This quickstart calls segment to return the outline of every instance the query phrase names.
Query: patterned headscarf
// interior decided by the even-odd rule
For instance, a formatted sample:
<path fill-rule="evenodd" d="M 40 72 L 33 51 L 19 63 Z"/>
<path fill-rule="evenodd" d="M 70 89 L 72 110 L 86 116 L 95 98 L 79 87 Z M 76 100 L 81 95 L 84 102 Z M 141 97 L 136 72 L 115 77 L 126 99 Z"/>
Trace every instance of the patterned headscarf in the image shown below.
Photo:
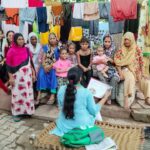
<path fill-rule="evenodd" d="M 135 40 L 133 33 L 129 32 L 126 32 L 123 37 L 122 39 L 122 43 L 121 50 L 118 50 L 115 55 L 114 58 L 115 64 L 118 66 L 125 66 L 135 75 L 136 64 L 137 64 L 136 60 L 136 56 L 137 52 L 136 54 L 137 49 L 136 51 L 137 48 Z M 130 40 L 131 44 L 129 48 L 124 45 L 124 43 L 125 39 L 126 39 Z"/>

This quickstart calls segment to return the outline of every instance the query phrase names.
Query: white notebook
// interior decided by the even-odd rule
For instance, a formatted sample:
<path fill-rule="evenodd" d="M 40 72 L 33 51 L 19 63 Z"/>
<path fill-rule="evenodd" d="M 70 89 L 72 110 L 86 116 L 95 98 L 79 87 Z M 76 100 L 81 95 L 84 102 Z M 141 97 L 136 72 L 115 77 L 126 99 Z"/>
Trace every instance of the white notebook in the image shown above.
<path fill-rule="evenodd" d="M 106 91 L 112 89 L 112 87 L 111 86 L 100 81 L 96 79 L 92 78 L 91 78 L 87 88 L 92 92 L 93 96 L 97 98 L 101 98 L 105 95 Z"/>

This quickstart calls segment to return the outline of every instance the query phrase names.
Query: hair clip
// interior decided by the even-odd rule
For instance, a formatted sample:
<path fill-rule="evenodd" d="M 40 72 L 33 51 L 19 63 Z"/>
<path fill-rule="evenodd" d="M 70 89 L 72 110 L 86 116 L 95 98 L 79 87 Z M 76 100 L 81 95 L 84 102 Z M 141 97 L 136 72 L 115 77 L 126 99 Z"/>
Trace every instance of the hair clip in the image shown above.
<path fill-rule="evenodd" d="M 73 80 L 69 80 L 70 83 L 73 84 Z"/>

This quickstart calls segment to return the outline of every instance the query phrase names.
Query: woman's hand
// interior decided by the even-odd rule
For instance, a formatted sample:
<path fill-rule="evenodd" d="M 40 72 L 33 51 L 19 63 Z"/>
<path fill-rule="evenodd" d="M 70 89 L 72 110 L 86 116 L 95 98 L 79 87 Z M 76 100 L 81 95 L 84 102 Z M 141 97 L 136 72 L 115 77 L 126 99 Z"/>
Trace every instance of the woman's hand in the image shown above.
<path fill-rule="evenodd" d="M 51 65 L 48 65 L 44 67 L 45 72 L 48 73 L 52 67 Z"/>
<path fill-rule="evenodd" d="M 32 81 L 35 82 L 36 81 L 36 77 L 34 73 L 32 76 Z"/>
<path fill-rule="evenodd" d="M 9 80 L 9 84 L 13 87 L 15 85 L 15 81 L 13 77 L 12 76 Z"/>

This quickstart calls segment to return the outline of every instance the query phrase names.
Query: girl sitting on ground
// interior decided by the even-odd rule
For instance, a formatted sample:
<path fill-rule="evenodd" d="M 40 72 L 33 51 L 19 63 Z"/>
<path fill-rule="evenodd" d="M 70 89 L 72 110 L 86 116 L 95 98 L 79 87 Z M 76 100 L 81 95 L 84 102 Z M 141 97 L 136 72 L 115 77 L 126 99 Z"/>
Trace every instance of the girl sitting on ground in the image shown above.
<path fill-rule="evenodd" d="M 109 92 L 108 91 L 98 104 L 95 104 L 95 101 L 91 92 L 86 88 L 85 88 L 81 85 L 82 75 L 82 71 L 81 69 L 77 67 L 74 67 L 70 69 L 67 76 L 68 82 L 68 84 L 64 86 L 60 87 L 60 88 L 57 95 L 59 108 L 60 108 L 60 114 L 56 122 L 56 128 L 52 131 L 50 133 L 58 136 L 62 136 L 66 133 L 75 128 L 83 126 L 93 126 L 95 122 L 96 118 L 96 115 L 99 113 L 102 106 L 107 100 L 111 93 Z"/>

